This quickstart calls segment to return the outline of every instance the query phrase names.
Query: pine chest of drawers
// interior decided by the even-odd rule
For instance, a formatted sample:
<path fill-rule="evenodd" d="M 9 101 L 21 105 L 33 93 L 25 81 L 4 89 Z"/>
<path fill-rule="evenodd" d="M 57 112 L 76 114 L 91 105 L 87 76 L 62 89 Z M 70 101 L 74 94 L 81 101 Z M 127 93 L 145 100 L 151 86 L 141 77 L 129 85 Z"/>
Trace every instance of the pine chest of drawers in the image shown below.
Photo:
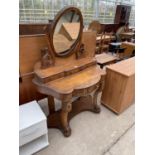
<path fill-rule="evenodd" d="M 107 107 L 116 113 L 119 114 L 122 112 L 133 103 L 134 103 L 135 93 L 135 58 L 129 58 L 131 59 L 127 59 L 112 65 L 110 65 L 106 68 L 107 76 L 106 74 L 105 84 L 104 91 L 103 89 L 101 100 L 102 105 L 106 106 Z"/>

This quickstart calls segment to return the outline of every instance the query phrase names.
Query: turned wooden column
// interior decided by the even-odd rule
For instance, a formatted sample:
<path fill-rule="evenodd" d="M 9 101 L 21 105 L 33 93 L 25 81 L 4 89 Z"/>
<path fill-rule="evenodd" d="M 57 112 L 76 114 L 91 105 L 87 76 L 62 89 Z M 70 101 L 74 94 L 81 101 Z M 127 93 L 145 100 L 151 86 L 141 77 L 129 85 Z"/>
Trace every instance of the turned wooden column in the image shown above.
<path fill-rule="evenodd" d="M 100 111 L 100 107 L 97 103 L 97 99 L 100 92 L 101 93 L 104 87 L 104 78 L 106 77 L 101 77 L 101 81 L 100 79 L 101 82 L 97 89 L 95 91 L 93 95 L 92 94 L 94 108 L 94 112 L 99 113 Z"/>
<path fill-rule="evenodd" d="M 98 88 L 97 91 L 96 89 L 92 97 L 93 100 L 94 112 L 99 113 L 100 111 L 100 107 L 97 103 L 97 99 L 99 92 Z"/>

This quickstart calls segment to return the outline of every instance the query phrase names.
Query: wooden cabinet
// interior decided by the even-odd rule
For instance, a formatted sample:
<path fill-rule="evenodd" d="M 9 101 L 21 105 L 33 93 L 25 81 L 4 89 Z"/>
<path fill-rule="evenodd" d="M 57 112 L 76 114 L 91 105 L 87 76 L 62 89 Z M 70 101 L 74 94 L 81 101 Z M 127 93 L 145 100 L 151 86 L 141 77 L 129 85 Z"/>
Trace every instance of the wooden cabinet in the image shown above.
<path fill-rule="evenodd" d="M 119 114 L 132 104 L 134 102 L 135 94 L 135 71 L 134 67 L 135 63 L 135 58 L 129 58 L 131 59 L 124 60 L 118 63 L 111 65 L 106 68 L 106 72 L 107 72 L 105 83 L 105 87 L 102 93 L 101 102 L 104 105 L 116 113 Z"/>
<path fill-rule="evenodd" d="M 117 5 L 117 7 L 115 17 L 114 23 L 127 23 L 129 20 L 131 10 L 131 6 L 121 5 Z"/>

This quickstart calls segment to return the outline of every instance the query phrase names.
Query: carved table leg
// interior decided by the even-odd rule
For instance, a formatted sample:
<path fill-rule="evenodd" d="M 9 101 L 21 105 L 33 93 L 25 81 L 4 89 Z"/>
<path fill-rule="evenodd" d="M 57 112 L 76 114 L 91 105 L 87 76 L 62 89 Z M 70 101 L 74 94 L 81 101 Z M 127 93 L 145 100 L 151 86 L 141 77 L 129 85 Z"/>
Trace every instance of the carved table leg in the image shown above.
<path fill-rule="evenodd" d="M 94 112 L 99 113 L 100 112 L 100 108 L 98 104 L 97 106 L 97 98 L 99 94 L 100 93 L 101 93 L 104 87 L 104 77 L 102 76 L 101 78 L 99 87 L 96 89 L 92 97 L 93 99 L 94 108 Z"/>
<path fill-rule="evenodd" d="M 71 131 L 68 120 L 68 113 L 71 111 L 72 107 L 71 101 L 66 102 L 62 101 L 62 109 L 60 114 L 62 127 L 63 129 L 62 128 L 63 132 L 63 133 L 65 137 L 69 137 L 71 135 Z"/>
<path fill-rule="evenodd" d="M 93 97 L 93 101 L 94 109 L 93 109 L 95 113 L 100 113 L 101 109 L 100 111 L 100 107 L 97 103 L 97 98 L 99 93 L 100 93 L 99 89 L 97 89 L 94 93 L 92 97 Z"/>

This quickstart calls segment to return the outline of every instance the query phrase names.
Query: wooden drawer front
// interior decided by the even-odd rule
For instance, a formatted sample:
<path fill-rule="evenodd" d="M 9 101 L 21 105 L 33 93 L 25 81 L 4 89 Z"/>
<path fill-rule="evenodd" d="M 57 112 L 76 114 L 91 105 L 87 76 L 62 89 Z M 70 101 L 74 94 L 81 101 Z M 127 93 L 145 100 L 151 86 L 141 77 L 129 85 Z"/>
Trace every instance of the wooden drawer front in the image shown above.
<path fill-rule="evenodd" d="M 42 136 L 42 135 L 47 133 L 47 124 L 45 119 L 44 121 L 43 121 L 28 128 L 24 130 L 19 133 L 19 146 L 21 146 L 41 136 Z"/>

